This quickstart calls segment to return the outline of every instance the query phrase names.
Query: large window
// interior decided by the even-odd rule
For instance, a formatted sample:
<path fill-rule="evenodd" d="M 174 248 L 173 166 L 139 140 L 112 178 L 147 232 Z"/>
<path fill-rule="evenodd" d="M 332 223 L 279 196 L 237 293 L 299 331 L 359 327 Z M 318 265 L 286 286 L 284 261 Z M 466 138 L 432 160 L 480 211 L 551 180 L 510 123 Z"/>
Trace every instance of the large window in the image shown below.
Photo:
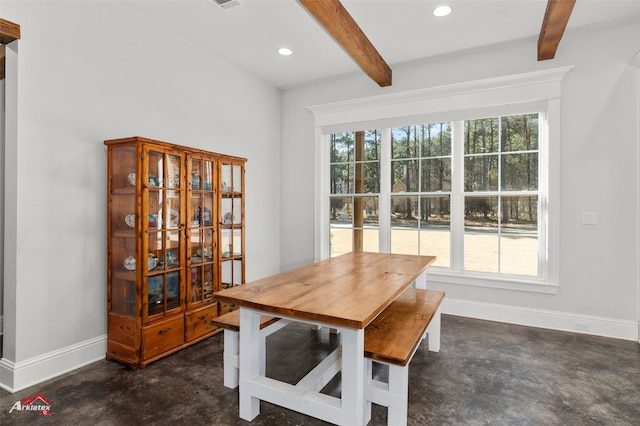
<path fill-rule="evenodd" d="M 561 81 L 571 68 L 566 67 L 533 72 L 307 107 L 315 114 L 316 135 L 316 190 L 318 207 L 316 211 L 315 256 L 319 259 L 359 250 L 428 255 L 436 255 L 438 260 L 428 273 L 431 282 L 470 285 L 548 293 L 556 292 L 559 275 L 559 166 Z"/>
<path fill-rule="evenodd" d="M 438 259 L 434 265 L 460 272 L 487 273 L 539 277 L 542 254 L 538 223 L 540 204 L 539 180 L 540 113 L 524 114 L 440 123 L 429 123 L 372 131 L 332 134 L 330 138 L 330 243 L 332 256 L 349 251 L 388 251 L 393 253 L 435 255 Z M 381 180 L 380 167 L 390 169 L 391 179 L 387 187 Z M 380 159 L 382 150 L 390 151 L 389 162 L 381 165 Z M 380 205 L 379 198 L 388 198 L 390 202 Z M 380 233 L 389 233 L 389 238 L 380 239 Z M 389 221 L 378 221 L 379 216 L 389 217 Z M 454 229 L 462 230 L 461 235 L 455 235 Z M 380 134 L 389 134 L 389 138 L 380 138 Z M 463 165 L 456 169 L 453 164 Z"/>

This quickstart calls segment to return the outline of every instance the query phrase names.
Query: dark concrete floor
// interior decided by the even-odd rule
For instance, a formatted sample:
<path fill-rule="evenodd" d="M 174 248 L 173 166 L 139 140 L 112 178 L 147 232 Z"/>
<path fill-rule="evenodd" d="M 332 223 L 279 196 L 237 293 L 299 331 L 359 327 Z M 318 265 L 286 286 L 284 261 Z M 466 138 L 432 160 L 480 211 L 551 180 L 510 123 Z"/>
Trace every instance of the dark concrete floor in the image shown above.
<path fill-rule="evenodd" d="M 441 349 L 440 353 L 428 353 L 426 343 L 417 351 L 410 366 L 409 405 L 408 424 L 414 425 L 640 425 L 640 352 L 638 343 L 443 315 Z M 238 391 L 225 388 L 222 383 L 222 333 L 140 370 L 131 370 L 114 362 L 100 361 L 39 385 L 13 394 L 0 390 L 0 425 L 31 425 L 35 424 L 76 425 L 321 425 L 326 423 L 262 402 L 260 415 L 251 423 L 238 419 Z M 339 343 L 339 338 L 329 334 L 327 329 L 312 331 L 307 326 L 293 324 L 269 337 L 267 375 L 291 382 L 302 376 L 319 356 L 328 352 Z M 40 394 L 51 402 L 51 415 L 41 417 L 35 412 L 9 411 L 15 402 Z M 371 425 L 386 425 L 386 409 L 375 406 Z M 339 377 L 327 386 L 326 393 L 339 394 Z"/>

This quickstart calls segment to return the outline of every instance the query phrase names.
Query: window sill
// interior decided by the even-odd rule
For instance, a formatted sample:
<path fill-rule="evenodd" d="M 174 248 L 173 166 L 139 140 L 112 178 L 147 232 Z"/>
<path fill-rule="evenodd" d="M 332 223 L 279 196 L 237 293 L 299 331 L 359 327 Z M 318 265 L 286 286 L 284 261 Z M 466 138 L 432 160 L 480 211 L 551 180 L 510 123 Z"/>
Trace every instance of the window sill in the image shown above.
<path fill-rule="evenodd" d="M 450 284 L 511 290 L 529 292 L 552 294 L 556 294 L 559 287 L 557 283 L 546 282 L 538 279 L 523 277 L 511 277 L 507 278 L 503 276 L 467 273 L 459 273 L 440 268 L 431 267 L 427 273 L 427 283 L 443 284 L 450 285 Z"/>

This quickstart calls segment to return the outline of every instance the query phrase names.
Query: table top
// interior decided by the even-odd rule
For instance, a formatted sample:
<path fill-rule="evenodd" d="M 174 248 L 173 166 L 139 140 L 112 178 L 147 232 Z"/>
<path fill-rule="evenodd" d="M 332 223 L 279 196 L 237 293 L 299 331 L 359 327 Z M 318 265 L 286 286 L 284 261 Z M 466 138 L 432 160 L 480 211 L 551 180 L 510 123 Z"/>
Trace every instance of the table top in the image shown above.
<path fill-rule="evenodd" d="M 356 328 L 364 328 L 436 260 L 436 256 L 424 256 L 381 253 L 354 252 L 317 262 L 215 293 L 214 297 L 221 301 L 255 309 L 273 314 L 306 320 L 317 321 L 332 325 Z"/>

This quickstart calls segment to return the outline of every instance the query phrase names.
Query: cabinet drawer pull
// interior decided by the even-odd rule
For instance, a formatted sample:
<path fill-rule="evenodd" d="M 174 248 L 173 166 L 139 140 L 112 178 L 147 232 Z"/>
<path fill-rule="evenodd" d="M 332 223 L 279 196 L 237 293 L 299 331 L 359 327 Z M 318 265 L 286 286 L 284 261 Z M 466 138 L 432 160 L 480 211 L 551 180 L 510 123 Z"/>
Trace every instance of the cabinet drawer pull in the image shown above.
<path fill-rule="evenodd" d="M 164 334 L 170 331 L 171 329 L 171 327 L 166 327 L 168 328 L 163 329 L 158 332 L 158 334 Z"/>
<path fill-rule="evenodd" d="M 208 312 L 207 314 L 202 315 L 198 317 L 199 320 L 203 320 L 207 318 L 209 316 Z"/>

